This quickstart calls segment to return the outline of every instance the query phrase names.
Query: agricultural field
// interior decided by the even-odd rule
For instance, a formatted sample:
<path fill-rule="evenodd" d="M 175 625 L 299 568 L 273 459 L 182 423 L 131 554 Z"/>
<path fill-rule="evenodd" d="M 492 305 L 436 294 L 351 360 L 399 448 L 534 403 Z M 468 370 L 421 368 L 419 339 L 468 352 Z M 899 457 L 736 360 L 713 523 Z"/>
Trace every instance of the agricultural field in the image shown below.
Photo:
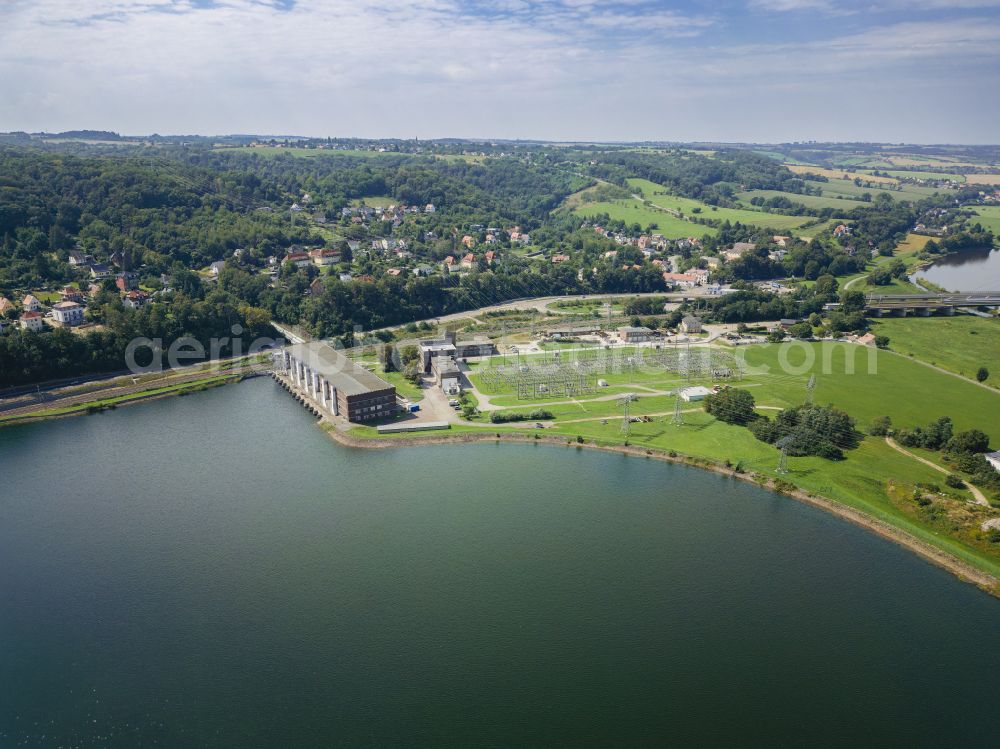
<path fill-rule="evenodd" d="M 880 169 L 879 171 L 886 173 L 895 178 L 902 180 L 906 179 L 923 180 L 943 180 L 947 179 L 956 182 L 965 182 L 965 178 L 962 174 L 956 173 L 931 172 L 915 171 L 897 171 Z M 870 176 L 870 172 L 866 170 L 861 170 L 866 174 Z"/>
<path fill-rule="evenodd" d="M 882 190 L 876 187 L 867 187 L 854 185 L 853 180 L 834 179 L 827 183 L 814 182 L 810 184 L 820 187 L 824 197 L 830 197 L 859 198 L 866 193 L 874 197 Z M 942 192 L 936 188 L 912 184 L 900 183 L 899 187 L 883 190 L 896 200 L 904 200 L 915 201 Z"/>
<path fill-rule="evenodd" d="M 909 255 L 922 251 L 926 245 L 933 237 L 909 233 L 904 241 L 899 244 L 896 249 L 895 254 L 900 256 Z"/>
<path fill-rule="evenodd" d="M 958 315 L 951 317 L 905 318 L 882 318 L 875 321 L 874 333 L 889 336 L 891 350 L 943 368 L 972 379 L 981 366 L 987 367 L 991 374 L 986 383 L 1000 389 L 1000 320 L 981 318 L 969 315 Z"/>
<path fill-rule="evenodd" d="M 665 187 L 649 181 L 640 179 L 629 179 L 629 185 L 656 207 L 678 212 L 684 215 L 720 221 L 740 222 L 778 230 L 789 230 L 794 229 L 809 221 L 808 217 L 771 214 L 756 210 L 723 208 L 708 205 L 699 201 L 669 194 Z"/>
<path fill-rule="evenodd" d="M 977 218 L 974 219 L 973 223 L 977 222 L 989 229 L 1000 238 L 1000 206 L 983 206 L 976 209 Z"/>
<path fill-rule="evenodd" d="M 612 219 L 621 220 L 628 224 L 636 223 L 644 227 L 655 226 L 654 230 L 668 238 L 699 237 L 716 234 L 717 230 L 709 226 L 701 225 L 679 218 L 670 213 L 647 206 L 634 198 L 621 200 L 587 203 L 581 205 L 572 211 L 582 217 L 591 217 L 607 213 Z"/>
<path fill-rule="evenodd" d="M 965 173 L 964 176 L 967 182 L 971 184 L 1000 186 L 1000 174 L 979 174 Z"/>
<path fill-rule="evenodd" d="M 865 206 L 864 202 L 843 197 L 829 196 L 825 195 L 821 196 L 805 195 L 774 190 L 755 190 L 737 193 L 737 197 L 747 205 L 751 199 L 757 197 L 768 199 L 776 197 L 783 197 L 812 209 L 822 209 L 829 208 L 846 211 Z"/>
<path fill-rule="evenodd" d="M 810 173 L 825 176 L 832 180 L 843 180 L 845 175 L 849 175 L 849 179 L 852 180 L 856 177 L 861 177 L 866 181 L 897 185 L 898 180 L 892 178 L 878 177 L 866 174 L 850 173 L 843 170 L 825 168 L 821 167 L 790 164 L 786 164 L 787 168 L 791 171 L 797 174 L 803 174 Z"/>

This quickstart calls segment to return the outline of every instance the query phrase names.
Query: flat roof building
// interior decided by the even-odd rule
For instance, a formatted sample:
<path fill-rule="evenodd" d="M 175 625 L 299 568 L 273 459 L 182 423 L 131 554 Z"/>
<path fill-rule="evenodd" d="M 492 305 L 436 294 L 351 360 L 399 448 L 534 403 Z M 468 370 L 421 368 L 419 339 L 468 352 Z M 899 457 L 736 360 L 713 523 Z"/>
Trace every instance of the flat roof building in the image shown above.
<path fill-rule="evenodd" d="M 361 422 L 390 416 L 397 411 L 397 400 L 395 387 L 370 371 L 360 366 L 341 352 L 323 343 L 312 342 L 292 345 L 285 352 L 285 364 L 289 369 L 293 383 L 305 391 L 333 414 L 342 416 L 353 422 Z"/>

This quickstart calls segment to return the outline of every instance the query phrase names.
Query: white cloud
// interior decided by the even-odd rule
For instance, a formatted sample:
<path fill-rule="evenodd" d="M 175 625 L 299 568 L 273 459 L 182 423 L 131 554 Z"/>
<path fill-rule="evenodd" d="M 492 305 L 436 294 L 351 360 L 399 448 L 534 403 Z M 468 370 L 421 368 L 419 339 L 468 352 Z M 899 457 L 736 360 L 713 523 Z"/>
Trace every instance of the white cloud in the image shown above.
<path fill-rule="evenodd" d="M 109 128 L 131 133 L 246 132 L 328 135 L 591 138 L 752 139 L 755 127 L 774 138 L 772 111 L 753 114 L 769 95 L 870 102 L 865 122 L 898 109 L 900 81 L 920 80 L 928 97 L 951 95 L 960 88 L 936 79 L 974 81 L 999 70 L 1000 20 L 988 17 L 869 26 L 863 33 L 823 37 L 813 42 L 739 43 L 740 33 L 714 17 L 666 10 L 657 2 L 630 0 L 613 12 L 607 4 L 582 0 L 424 0 L 405 3 L 338 0 L 299 0 L 289 12 L 274 0 L 219 0 L 207 7 L 193 0 L 14 0 L 0 6 L 0 129 Z M 965 120 L 988 132 L 996 104 L 966 108 Z M 798 113 L 802 124 L 837 122 L 826 103 L 817 103 L 813 121 Z M 823 137 L 806 129 L 795 137 Z"/>

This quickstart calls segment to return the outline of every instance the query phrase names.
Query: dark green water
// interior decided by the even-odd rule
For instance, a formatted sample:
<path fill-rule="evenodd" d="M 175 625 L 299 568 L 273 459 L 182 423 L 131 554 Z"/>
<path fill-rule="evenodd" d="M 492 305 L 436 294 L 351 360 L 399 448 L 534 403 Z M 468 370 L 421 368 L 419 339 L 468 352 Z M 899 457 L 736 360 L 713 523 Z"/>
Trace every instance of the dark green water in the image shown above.
<path fill-rule="evenodd" d="M 268 379 L 100 415 L 0 431 L 0 747 L 21 746 L 494 746 L 995 746 L 1000 684 L 1000 603 L 902 550 L 811 508 L 714 474 L 621 456 L 548 447 L 479 445 L 370 452 L 340 449 L 312 425 L 312 419 Z"/>

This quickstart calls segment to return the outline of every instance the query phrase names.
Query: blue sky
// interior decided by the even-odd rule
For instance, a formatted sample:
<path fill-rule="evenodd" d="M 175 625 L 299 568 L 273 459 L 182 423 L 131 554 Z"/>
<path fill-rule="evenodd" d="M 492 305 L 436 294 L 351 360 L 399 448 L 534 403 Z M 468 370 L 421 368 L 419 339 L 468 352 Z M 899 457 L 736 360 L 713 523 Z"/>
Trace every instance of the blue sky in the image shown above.
<path fill-rule="evenodd" d="M 535 138 L 559 140 L 722 140 L 726 141 L 853 140 L 997 143 L 1000 137 L 1000 0 L 738 0 L 670 2 L 659 0 L 411 0 L 86 0 L 4 0 L 0 6 L 0 130 L 111 129 L 127 133 L 269 133 L 325 136 Z"/>

